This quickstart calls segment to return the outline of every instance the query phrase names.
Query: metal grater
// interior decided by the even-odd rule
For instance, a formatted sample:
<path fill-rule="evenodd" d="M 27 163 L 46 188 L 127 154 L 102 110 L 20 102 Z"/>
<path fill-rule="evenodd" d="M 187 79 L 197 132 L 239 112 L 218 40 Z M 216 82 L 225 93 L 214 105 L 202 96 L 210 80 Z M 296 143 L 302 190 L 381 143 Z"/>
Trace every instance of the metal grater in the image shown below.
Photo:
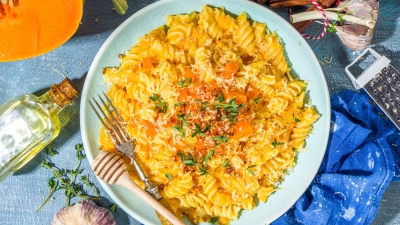
<path fill-rule="evenodd" d="M 391 121 L 395 124 L 398 129 L 400 129 L 400 73 L 389 63 L 391 62 L 387 57 L 379 55 L 377 52 L 370 48 L 368 48 L 350 64 L 344 69 L 357 90 L 363 88 L 381 109 Z M 369 52 L 377 59 L 373 63 L 356 78 L 353 75 L 349 70 L 350 67 L 361 59 L 361 58 Z"/>

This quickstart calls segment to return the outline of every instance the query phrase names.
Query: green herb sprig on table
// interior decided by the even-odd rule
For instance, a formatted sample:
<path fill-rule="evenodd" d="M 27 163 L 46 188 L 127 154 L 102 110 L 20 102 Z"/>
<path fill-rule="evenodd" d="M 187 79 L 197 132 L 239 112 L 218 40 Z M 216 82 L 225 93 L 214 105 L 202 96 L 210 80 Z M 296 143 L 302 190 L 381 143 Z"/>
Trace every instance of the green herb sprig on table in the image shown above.
<path fill-rule="evenodd" d="M 72 169 L 61 169 L 57 167 L 46 157 L 40 165 L 44 168 L 52 171 L 52 176 L 48 180 L 48 186 L 50 189 L 49 193 L 43 202 L 36 211 L 37 212 L 46 204 L 54 193 L 59 190 L 63 190 L 65 194 L 66 199 L 66 206 L 69 206 L 72 198 L 77 197 L 82 199 L 99 200 L 99 191 L 97 187 L 90 181 L 88 175 L 82 175 L 83 171 L 80 167 L 82 160 L 86 158 L 83 152 L 84 149 L 82 144 L 75 145 L 77 162 L 75 163 L 75 167 Z M 53 156 L 59 153 L 49 146 L 48 146 L 46 151 L 49 156 Z M 93 195 L 89 195 L 85 189 L 90 189 Z"/>
<path fill-rule="evenodd" d="M 118 208 L 120 207 L 116 204 L 114 204 L 112 205 L 108 208 L 109 210 L 110 211 L 114 213 L 116 213 Z"/>

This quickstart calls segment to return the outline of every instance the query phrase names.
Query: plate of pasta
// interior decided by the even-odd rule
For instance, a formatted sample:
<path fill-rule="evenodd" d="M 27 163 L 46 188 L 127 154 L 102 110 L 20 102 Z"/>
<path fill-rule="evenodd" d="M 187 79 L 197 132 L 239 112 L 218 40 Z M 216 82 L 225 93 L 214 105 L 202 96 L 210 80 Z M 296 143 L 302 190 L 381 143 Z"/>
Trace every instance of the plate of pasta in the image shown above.
<path fill-rule="evenodd" d="M 188 224 L 214 223 L 221 224 L 267 224 L 273 222 L 294 204 L 312 182 L 323 158 L 328 140 L 330 125 L 330 100 L 325 78 L 314 53 L 305 41 L 290 24 L 268 9 L 250 1 L 234 0 L 163 0 L 147 6 L 133 15 L 113 32 L 98 52 L 88 73 L 83 90 L 80 116 L 83 142 L 90 164 L 100 151 L 117 151 L 88 104 L 88 99 L 104 91 L 112 101 L 121 115 L 131 136 L 135 139 L 135 157 L 153 184 L 157 184 L 161 194 L 171 206 L 175 214 Z M 154 210 L 126 189 L 101 182 L 102 186 L 115 202 L 130 215 L 144 224 L 160 224 Z M 131 177 L 139 186 L 144 187 L 133 167 L 128 164 L 128 171 Z"/>

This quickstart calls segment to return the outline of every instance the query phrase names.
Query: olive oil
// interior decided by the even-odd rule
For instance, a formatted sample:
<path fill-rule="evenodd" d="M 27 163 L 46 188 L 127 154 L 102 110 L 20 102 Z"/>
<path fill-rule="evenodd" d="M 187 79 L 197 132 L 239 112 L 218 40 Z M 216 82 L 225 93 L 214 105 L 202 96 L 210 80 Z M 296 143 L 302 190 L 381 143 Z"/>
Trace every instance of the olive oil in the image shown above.
<path fill-rule="evenodd" d="M 71 104 L 73 98 L 77 95 L 77 91 L 73 87 L 69 80 L 67 79 L 57 85 L 52 85 L 49 91 L 39 97 L 34 95 L 26 94 L 9 100 L 0 107 L 0 181 L 4 180 L 7 176 L 20 168 L 36 155 L 58 135 L 60 130 L 60 123 L 58 115 L 66 106 Z"/>

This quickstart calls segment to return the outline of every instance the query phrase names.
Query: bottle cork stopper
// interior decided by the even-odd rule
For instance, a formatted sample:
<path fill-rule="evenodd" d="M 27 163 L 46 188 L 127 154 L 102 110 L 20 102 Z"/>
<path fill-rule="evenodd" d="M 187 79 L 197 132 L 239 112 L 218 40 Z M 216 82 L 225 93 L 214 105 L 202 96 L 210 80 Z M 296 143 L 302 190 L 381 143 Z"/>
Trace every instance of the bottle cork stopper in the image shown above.
<path fill-rule="evenodd" d="M 68 105 L 72 104 L 72 100 L 78 95 L 78 92 L 74 87 L 71 82 L 68 78 L 65 78 L 62 82 L 57 85 L 52 85 L 49 92 L 50 97 L 54 100 L 56 104 L 62 108 Z"/>

